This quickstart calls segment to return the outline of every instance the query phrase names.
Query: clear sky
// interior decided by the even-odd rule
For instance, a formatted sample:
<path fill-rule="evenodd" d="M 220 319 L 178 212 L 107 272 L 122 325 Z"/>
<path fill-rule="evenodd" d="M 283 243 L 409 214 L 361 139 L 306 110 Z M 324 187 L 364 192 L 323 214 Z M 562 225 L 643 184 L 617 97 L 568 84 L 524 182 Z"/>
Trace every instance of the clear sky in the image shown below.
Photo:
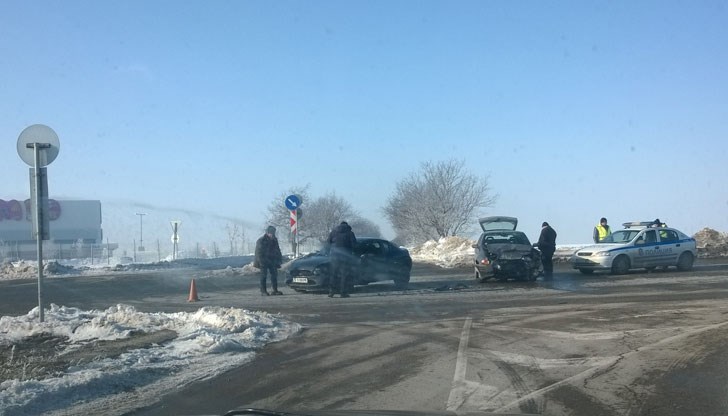
<path fill-rule="evenodd" d="M 275 196 L 292 186 L 310 184 L 313 197 L 334 191 L 393 237 L 381 209 L 397 182 L 427 160 L 462 159 L 471 171 L 488 176 L 499 201 L 483 215 L 517 215 L 520 226 L 533 239 L 545 219 L 559 232 L 558 244 L 589 242 L 593 226 L 605 215 L 613 226 L 625 221 L 660 219 L 691 234 L 705 226 L 728 232 L 728 3 L 721 1 L 612 1 L 608 2 L 468 1 L 25 1 L 0 1 L 0 199 L 28 197 L 28 169 L 15 152 L 18 135 L 28 124 L 49 124 L 60 136 L 61 152 L 49 169 L 51 197 L 133 201 L 152 205 L 210 212 L 263 226 L 265 208 Z"/>

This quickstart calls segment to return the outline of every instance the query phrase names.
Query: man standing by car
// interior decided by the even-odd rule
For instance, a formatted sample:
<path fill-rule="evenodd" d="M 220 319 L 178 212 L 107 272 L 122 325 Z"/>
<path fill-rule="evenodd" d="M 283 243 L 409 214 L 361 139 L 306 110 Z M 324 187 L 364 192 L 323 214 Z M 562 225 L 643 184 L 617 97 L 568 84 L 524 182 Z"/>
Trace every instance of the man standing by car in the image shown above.
<path fill-rule="evenodd" d="M 599 224 L 594 228 L 593 237 L 595 243 L 600 243 L 611 234 L 611 230 L 608 224 L 606 218 L 602 217 Z"/>
<path fill-rule="evenodd" d="M 350 296 L 347 294 L 354 254 L 353 250 L 356 244 L 356 238 L 350 226 L 346 221 L 342 221 L 338 226 L 334 228 L 330 234 L 328 241 L 330 248 L 329 254 L 331 259 L 331 271 L 329 281 L 329 297 L 333 297 L 335 292 L 335 288 L 338 282 L 340 295 L 343 299 Z"/>
<path fill-rule="evenodd" d="M 557 234 L 553 228 L 546 222 L 542 222 L 542 228 L 537 245 L 541 253 L 541 259 L 544 271 L 544 280 L 553 280 L 553 257 L 556 246 L 555 242 L 556 240 Z"/>
<path fill-rule="evenodd" d="M 278 241 L 275 235 L 276 229 L 272 226 L 268 226 L 265 234 L 258 239 L 256 243 L 254 265 L 261 270 L 260 281 L 260 291 L 262 296 L 268 296 L 266 285 L 267 274 L 270 273 L 270 278 L 272 290 L 271 295 L 282 295 L 282 292 L 278 291 L 277 282 L 277 274 L 282 262 L 282 256 Z"/>

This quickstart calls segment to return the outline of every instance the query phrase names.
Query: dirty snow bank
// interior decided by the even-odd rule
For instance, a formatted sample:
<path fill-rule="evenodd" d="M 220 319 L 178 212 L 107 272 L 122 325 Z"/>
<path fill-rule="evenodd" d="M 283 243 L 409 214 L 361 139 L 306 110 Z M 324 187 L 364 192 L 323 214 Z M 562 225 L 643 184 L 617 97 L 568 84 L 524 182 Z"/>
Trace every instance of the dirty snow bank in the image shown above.
<path fill-rule="evenodd" d="M 454 237 L 444 237 L 437 241 L 431 240 L 409 249 L 413 261 L 424 263 L 434 264 L 444 268 L 449 268 L 468 267 L 473 265 L 475 252 L 472 246 L 476 241 L 456 236 Z M 573 253 L 586 245 L 582 244 L 570 244 L 568 245 L 558 245 L 554 257 L 554 261 L 567 261 Z"/>
<path fill-rule="evenodd" d="M 693 237 L 695 239 L 699 257 L 705 258 L 710 257 L 724 257 L 728 256 L 728 233 L 722 233 L 710 228 L 706 227 L 697 232 Z"/>
<path fill-rule="evenodd" d="M 475 241 L 460 237 L 455 236 L 442 238 L 437 241 L 431 240 L 409 249 L 413 261 L 417 262 L 435 264 L 441 267 L 447 268 L 451 268 L 471 266 L 474 260 L 474 250 L 472 247 Z"/>
<path fill-rule="evenodd" d="M 4 262 L 0 264 L 0 280 L 5 279 L 29 279 L 37 277 L 37 262 L 32 262 L 20 261 L 18 262 Z M 44 265 L 44 274 L 51 276 L 65 275 L 79 273 L 77 270 L 70 266 L 66 266 L 54 261 L 50 261 Z"/>
<path fill-rule="evenodd" d="M 46 321 L 39 324 L 37 307 L 22 317 L 0 316 L 0 355 L 4 363 L 0 379 L 0 414 L 121 414 L 133 409 L 135 403 L 152 403 L 161 394 L 197 380 L 209 378 L 253 359 L 255 352 L 268 343 L 284 340 L 301 330 L 299 325 L 265 312 L 253 312 L 236 308 L 206 307 L 193 312 L 163 313 L 143 313 L 130 306 L 121 304 L 104 310 L 83 310 L 76 308 L 52 305 L 46 313 Z M 160 342 L 138 341 L 145 334 L 161 334 Z M 37 358 L 43 358 L 40 362 L 55 364 L 38 366 Z M 116 342 L 120 348 L 111 348 Z"/>
<path fill-rule="evenodd" d="M 90 276 L 114 272 L 131 272 L 186 268 L 211 271 L 211 275 L 251 275 L 256 274 L 260 271 L 252 266 L 252 256 L 234 256 L 228 257 L 197 259 L 181 259 L 170 261 L 164 260 L 156 262 L 123 264 L 112 261 L 110 265 L 105 262 L 92 264 L 87 259 L 53 260 L 46 262 L 44 266 L 44 273 L 48 278 L 70 276 Z M 33 279 L 37 277 L 37 261 L 27 260 L 29 261 L 0 262 L 0 280 Z"/>

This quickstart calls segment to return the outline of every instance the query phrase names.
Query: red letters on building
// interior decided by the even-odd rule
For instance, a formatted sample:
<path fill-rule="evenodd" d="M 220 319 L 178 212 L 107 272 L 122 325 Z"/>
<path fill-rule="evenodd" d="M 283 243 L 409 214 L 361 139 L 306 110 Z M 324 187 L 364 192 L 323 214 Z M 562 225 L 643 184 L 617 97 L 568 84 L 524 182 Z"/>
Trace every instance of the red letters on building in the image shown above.
<path fill-rule="evenodd" d="M 25 217 L 29 222 L 31 219 L 31 203 L 30 199 L 25 200 L 24 204 L 17 200 L 11 200 L 7 201 L 0 199 L 0 221 L 7 220 L 21 221 L 23 218 L 23 205 L 25 206 Z M 53 221 L 59 218 L 61 214 L 61 208 L 59 202 L 53 199 L 49 199 L 49 205 L 48 212 L 49 220 Z"/>

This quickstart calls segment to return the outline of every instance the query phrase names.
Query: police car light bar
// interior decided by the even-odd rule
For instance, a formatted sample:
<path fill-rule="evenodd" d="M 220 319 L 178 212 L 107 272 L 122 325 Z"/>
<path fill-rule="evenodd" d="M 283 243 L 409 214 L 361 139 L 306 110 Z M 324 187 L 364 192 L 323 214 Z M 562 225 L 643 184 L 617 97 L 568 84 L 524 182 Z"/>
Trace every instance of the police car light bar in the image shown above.
<path fill-rule="evenodd" d="M 627 222 L 623 223 L 623 226 L 628 229 L 629 228 L 646 228 L 654 224 L 654 222 L 652 221 L 636 221 L 632 222 Z"/>

